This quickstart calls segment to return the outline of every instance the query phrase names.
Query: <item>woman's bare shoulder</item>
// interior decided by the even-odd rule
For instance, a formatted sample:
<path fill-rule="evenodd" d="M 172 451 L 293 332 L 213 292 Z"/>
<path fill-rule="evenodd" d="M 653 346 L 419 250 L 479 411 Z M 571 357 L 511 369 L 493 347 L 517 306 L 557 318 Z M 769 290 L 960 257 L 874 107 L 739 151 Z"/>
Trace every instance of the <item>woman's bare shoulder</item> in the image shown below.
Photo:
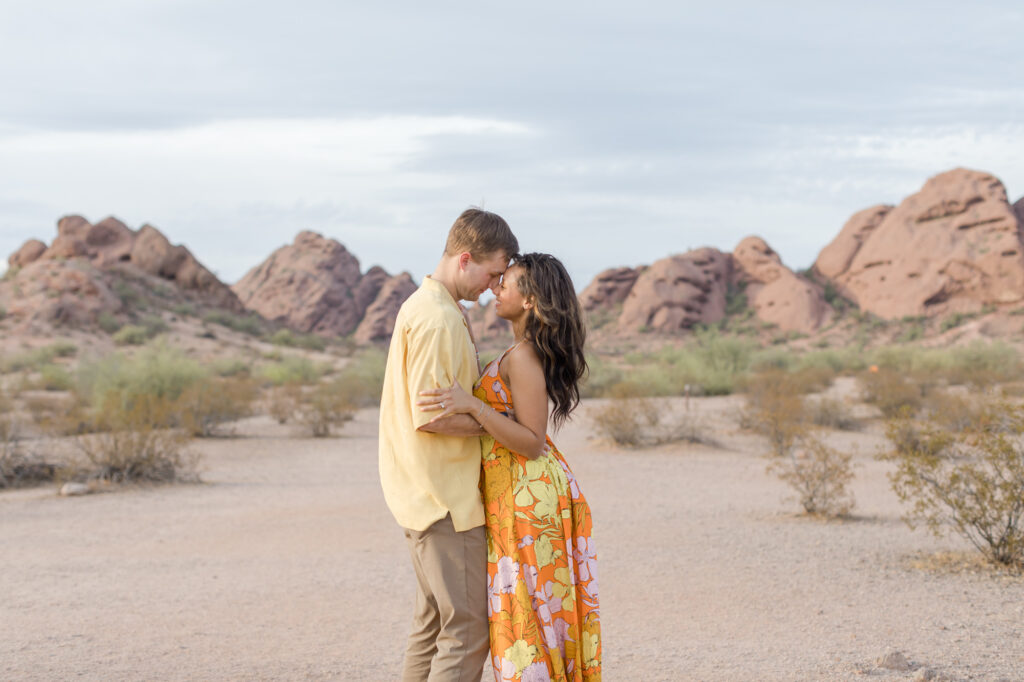
<path fill-rule="evenodd" d="M 534 345 L 529 340 L 524 340 L 515 347 L 506 357 L 508 369 L 511 373 L 538 371 L 543 375 L 543 369 L 540 357 Z"/>

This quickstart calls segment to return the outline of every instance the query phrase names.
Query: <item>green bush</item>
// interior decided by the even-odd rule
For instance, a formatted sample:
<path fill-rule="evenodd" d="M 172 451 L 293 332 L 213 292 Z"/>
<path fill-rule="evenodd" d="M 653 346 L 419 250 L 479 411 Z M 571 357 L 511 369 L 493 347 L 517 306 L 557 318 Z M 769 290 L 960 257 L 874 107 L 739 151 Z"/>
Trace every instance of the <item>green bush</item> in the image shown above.
<path fill-rule="evenodd" d="M 228 377 L 249 376 L 251 373 L 251 363 L 240 358 L 234 357 L 229 358 L 219 358 L 209 363 L 209 367 L 212 372 L 218 376 L 223 377 Z"/>
<path fill-rule="evenodd" d="M 319 384 L 309 392 L 303 395 L 298 408 L 298 421 L 309 428 L 312 436 L 317 437 L 330 437 L 333 428 L 353 419 L 355 408 L 350 399 L 350 389 L 341 381 L 337 379 L 331 382 Z"/>
<path fill-rule="evenodd" d="M 177 349 L 160 340 L 142 348 L 132 357 L 116 353 L 97 360 L 81 363 L 77 375 L 77 388 L 80 395 L 94 406 L 99 406 L 110 400 L 110 396 L 116 396 L 118 403 L 126 409 L 141 396 L 152 396 L 174 402 L 190 386 L 204 377 L 206 373 L 201 366 Z"/>
<path fill-rule="evenodd" d="M 72 375 L 64 368 L 58 365 L 52 364 L 48 364 L 40 368 L 40 385 L 44 390 L 53 391 L 65 391 L 71 389 L 74 383 Z"/>
<path fill-rule="evenodd" d="M 268 338 L 269 341 L 275 345 L 298 348 L 302 348 L 310 350 L 323 351 L 327 345 L 327 341 L 324 337 L 314 334 L 298 334 L 286 329 L 280 329 Z"/>
<path fill-rule="evenodd" d="M 148 332 L 145 326 L 128 324 L 124 326 L 113 335 L 114 342 L 118 345 L 143 345 L 150 337 Z"/>
<path fill-rule="evenodd" d="M 967 429 L 948 430 L 933 420 L 916 421 L 907 413 L 888 421 L 887 435 L 894 448 L 879 456 L 896 464 L 896 471 L 889 475 L 893 489 L 903 502 L 912 505 L 903 518 L 912 529 L 922 524 L 939 536 L 951 529 L 964 538 L 993 563 L 1024 567 L 1024 448 L 1020 442 L 1024 432 L 1024 406 L 998 402 L 987 403 L 975 423 Z"/>
<path fill-rule="evenodd" d="M 610 387 L 622 381 L 622 372 L 616 368 L 607 360 L 596 354 L 588 354 L 586 360 L 588 367 L 588 371 L 583 380 L 580 387 L 581 397 L 586 398 L 598 397 L 606 394 Z"/>
<path fill-rule="evenodd" d="M 203 316 L 203 321 L 210 324 L 217 324 L 239 332 L 254 336 L 260 336 L 264 325 L 263 319 L 258 315 L 254 313 L 242 316 L 225 311 L 213 311 Z"/>
<path fill-rule="evenodd" d="M 250 415 L 257 390 L 254 384 L 245 379 L 206 378 L 193 383 L 182 392 L 175 404 L 175 409 L 186 432 L 196 437 L 211 437 L 219 435 L 230 435 L 231 431 L 226 430 L 224 425 Z"/>
<path fill-rule="evenodd" d="M 65 340 L 60 340 L 46 346 L 10 356 L 11 357 L 0 358 L 0 373 L 14 372 L 24 370 L 36 370 L 50 363 L 56 358 L 73 356 L 77 351 L 77 347 L 72 342 Z"/>
<path fill-rule="evenodd" d="M 311 384 L 317 382 L 325 372 L 325 367 L 314 364 L 309 358 L 293 355 L 283 356 L 280 361 L 262 365 L 257 369 L 257 376 L 274 385 L 295 384 Z"/>
<path fill-rule="evenodd" d="M 104 311 L 99 314 L 97 318 L 97 325 L 106 333 L 111 335 L 117 332 L 122 326 L 120 321 L 111 313 Z"/>
<path fill-rule="evenodd" d="M 375 348 L 367 348 L 356 353 L 340 372 L 337 378 L 339 390 L 343 391 L 349 403 L 356 407 L 367 407 L 379 405 L 383 385 L 387 356 L 385 351 Z"/>

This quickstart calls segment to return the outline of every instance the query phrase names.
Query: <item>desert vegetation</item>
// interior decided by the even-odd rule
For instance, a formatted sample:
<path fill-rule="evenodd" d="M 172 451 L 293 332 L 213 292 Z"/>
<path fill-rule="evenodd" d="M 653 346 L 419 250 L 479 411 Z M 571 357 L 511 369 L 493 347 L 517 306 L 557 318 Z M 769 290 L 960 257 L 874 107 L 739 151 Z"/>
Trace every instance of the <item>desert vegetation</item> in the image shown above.
<path fill-rule="evenodd" d="M 386 356 L 382 350 L 367 347 L 336 363 L 309 357 L 320 345 L 304 341 L 284 344 L 295 351 L 272 350 L 264 356 L 254 352 L 201 360 L 169 342 L 162 334 L 150 339 L 146 331 L 138 344 L 99 356 L 86 355 L 71 362 L 78 351 L 74 345 L 63 341 L 4 357 L 0 385 L 9 387 L 0 400 L 3 422 L 0 426 L 0 478 L 4 487 L 54 480 L 99 483 L 197 481 L 197 461 L 187 445 L 191 438 L 233 437 L 239 420 L 263 412 L 314 437 L 331 436 L 361 408 L 375 405 L 379 399 Z M 44 465 L 31 456 L 33 443 L 67 437 L 74 455 L 63 454 L 59 462 Z"/>
<path fill-rule="evenodd" d="M 1024 568 L 1024 405 L 978 398 L 981 404 L 970 423 L 964 425 L 949 421 L 933 411 L 916 416 L 909 408 L 888 421 L 886 431 L 893 448 L 879 455 L 897 467 L 890 477 L 894 491 L 909 507 L 904 517 L 910 527 L 923 525 L 937 535 L 953 531 L 966 539 L 992 563 Z"/>

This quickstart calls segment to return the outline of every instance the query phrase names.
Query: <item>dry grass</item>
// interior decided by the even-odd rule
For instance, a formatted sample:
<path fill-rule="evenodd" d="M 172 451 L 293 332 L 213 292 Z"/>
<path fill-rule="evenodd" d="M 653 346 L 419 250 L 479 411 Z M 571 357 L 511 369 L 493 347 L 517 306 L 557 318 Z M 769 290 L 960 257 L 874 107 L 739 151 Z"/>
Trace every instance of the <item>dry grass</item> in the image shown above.
<path fill-rule="evenodd" d="M 921 383 L 912 380 L 902 373 L 892 369 L 882 367 L 862 372 L 859 378 L 863 391 L 864 401 L 877 407 L 886 418 L 892 418 L 907 410 L 916 411 L 923 403 L 923 389 Z"/>
<path fill-rule="evenodd" d="M 172 401 L 162 397 L 150 395 L 137 396 L 130 404 L 124 404 L 117 395 L 111 395 L 98 412 L 96 425 L 101 431 L 77 437 L 75 441 L 81 456 L 71 467 L 67 477 L 74 480 L 101 481 L 116 483 L 145 482 L 198 482 L 198 458 L 185 450 L 188 438 L 182 431 L 158 426 L 171 421 L 175 407 Z"/>
<path fill-rule="evenodd" d="M 713 439 L 709 437 L 694 416 L 685 412 L 674 412 L 666 400 L 639 396 L 619 396 L 607 400 L 604 405 L 591 409 L 589 416 L 597 432 L 620 446 L 630 448 L 648 447 L 675 442 L 714 444 Z"/>

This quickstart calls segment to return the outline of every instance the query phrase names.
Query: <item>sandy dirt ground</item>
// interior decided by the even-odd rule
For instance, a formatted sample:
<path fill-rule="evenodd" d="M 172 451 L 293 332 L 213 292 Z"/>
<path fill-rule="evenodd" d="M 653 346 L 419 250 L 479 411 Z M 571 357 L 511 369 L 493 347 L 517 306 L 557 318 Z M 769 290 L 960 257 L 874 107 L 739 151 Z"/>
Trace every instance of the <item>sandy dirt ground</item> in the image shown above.
<path fill-rule="evenodd" d="M 195 442 L 203 458 L 202 484 L 137 488 L 76 498 L 59 498 L 50 487 L 0 493 L 0 678 L 7 680 L 396 680 L 413 602 L 414 581 L 403 538 L 383 503 L 377 477 L 375 411 L 364 411 L 335 439 L 303 439 L 263 417 L 240 423 L 241 438 Z M 884 478 L 888 467 L 871 456 L 883 441 L 876 431 L 832 435 L 833 444 L 857 448 L 856 511 L 851 521 L 825 522 L 801 517 L 785 486 L 766 472 L 759 441 L 736 427 L 740 398 L 693 399 L 691 408 L 719 446 L 677 444 L 639 451 L 617 450 L 590 438 L 586 410 L 555 439 L 573 466 L 593 509 L 599 551 L 605 680 L 924 680 L 931 671 L 952 680 L 1024 680 L 1024 580 L 983 571 L 939 571 L 915 565 L 915 557 L 968 549 L 958 538 L 937 540 L 900 522 L 900 506 Z M 878 658 L 895 649 L 903 653 L 914 669 L 896 672 L 876 665 Z"/>

